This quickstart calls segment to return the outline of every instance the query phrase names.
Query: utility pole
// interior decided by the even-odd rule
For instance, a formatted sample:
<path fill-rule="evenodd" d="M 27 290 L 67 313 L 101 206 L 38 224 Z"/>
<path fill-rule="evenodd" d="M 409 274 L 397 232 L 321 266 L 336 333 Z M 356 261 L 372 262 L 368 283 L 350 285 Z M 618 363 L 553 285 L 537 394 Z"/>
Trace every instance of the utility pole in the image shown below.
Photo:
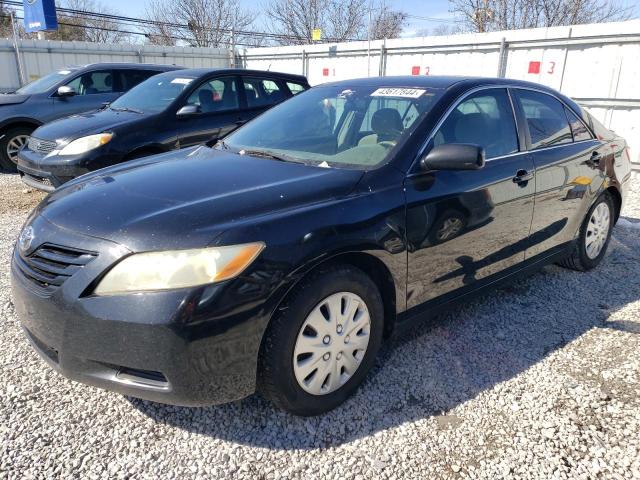
<path fill-rule="evenodd" d="M 231 30 L 231 35 L 230 56 L 231 54 L 230 62 L 230 66 L 231 68 L 235 68 L 235 38 L 235 26 L 233 26 Z"/>
<path fill-rule="evenodd" d="M 20 85 L 22 86 L 27 82 L 25 82 L 23 66 L 22 61 L 19 50 L 18 32 L 16 22 L 15 13 L 12 9 L 10 14 L 12 26 L 14 47 L 16 57 L 16 61 L 18 69 L 18 74 Z"/>

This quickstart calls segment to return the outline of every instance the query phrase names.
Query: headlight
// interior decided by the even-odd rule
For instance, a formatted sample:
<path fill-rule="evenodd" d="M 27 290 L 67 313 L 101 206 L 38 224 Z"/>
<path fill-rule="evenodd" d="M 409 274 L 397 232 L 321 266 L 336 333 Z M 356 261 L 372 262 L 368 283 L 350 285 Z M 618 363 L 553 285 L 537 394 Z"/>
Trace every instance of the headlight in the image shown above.
<path fill-rule="evenodd" d="M 262 242 L 241 245 L 184 250 L 132 254 L 116 264 L 99 283 L 95 290 L 97 295 L 115 294 L 139 291 L 162 290 L 196 286 L 218 282 L 236 277 L 253 262 L 265 246 Z"/>
<path fill-rule="evenodd" d="M 59 155 L 74 155 L 83 153 L 101 146 L 109 142 L 113 138 L 113 134 L 107 133 L 101 133 L 103 134 L 91 135 L 77 139 L 71 142 L 62 149 L 59 153 Z"/>

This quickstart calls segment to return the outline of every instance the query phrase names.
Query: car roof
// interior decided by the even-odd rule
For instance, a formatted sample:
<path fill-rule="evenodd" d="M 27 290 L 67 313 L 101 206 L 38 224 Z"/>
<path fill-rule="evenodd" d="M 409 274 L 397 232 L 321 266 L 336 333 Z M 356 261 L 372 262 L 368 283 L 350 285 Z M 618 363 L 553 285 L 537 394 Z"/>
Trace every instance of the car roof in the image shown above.
<path fill-rule="evenodd" d="M 400 87 L 423 88 L 432 88 L 447 89 L 455 85 L 464 86 L 471 88 L 478 86 L 491 85 L 512 85 L 526 87 L 534 87 L 537 89 L 545 90 L 556 93 L 551 89 L 543 85 L 537 83 L 514 79 L 491 77 L 455 76 L 416 76 L 392 76 L 361 78 L 350 80 L 339 81 L 318 85 L 321 86 L 342 86 L 347 88 L 360 86 L 375 87 Z"/>
<path fill-rule="evenodd" d="M 175 65 L 144 63 L 109 62 L 107 63 L 93 63 L 78 65 L 70 65 L 65 68 L 70 70 L 89 69 L 116 68 L 121 69 L 142 69 L 164 71 L 169 71 L 183 69 L 184 67 Z"/>
<path fill-rule="evenodd" d="M 180 73 L 188 76 L 197 78 L 211 74 L 243 75 L 250 75 L 265 76 L 275 78 L 289 79 L 299 82 L 307 83 L 307 78 L 301 75 L 280 72 L 234 68 L 189 68 L 180 70 Z"/>

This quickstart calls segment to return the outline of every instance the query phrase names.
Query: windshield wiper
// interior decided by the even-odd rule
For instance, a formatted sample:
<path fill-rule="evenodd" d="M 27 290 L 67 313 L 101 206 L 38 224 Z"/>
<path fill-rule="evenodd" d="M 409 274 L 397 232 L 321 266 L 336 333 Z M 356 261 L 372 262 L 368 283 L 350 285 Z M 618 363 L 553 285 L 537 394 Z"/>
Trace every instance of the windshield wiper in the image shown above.
<path fill-rule="evenodd" d="M 280 156 L 270 152 L 259 150 L 244 150 L 244 149 L 237 152 L 241 155 L 247 155 L 255 157 L 266 158 L 286 162 L 295 162 L 295 160 L 290 157 Z"/>
<path fill-rule="evenodd" d="M 142 114 L 144 113 L 140 110 L 135 109 L 128 107 L 116 107 L 110 106 L 109 108 L 115 111 L 122 112 L 128 112 L 140 114 Z"/>

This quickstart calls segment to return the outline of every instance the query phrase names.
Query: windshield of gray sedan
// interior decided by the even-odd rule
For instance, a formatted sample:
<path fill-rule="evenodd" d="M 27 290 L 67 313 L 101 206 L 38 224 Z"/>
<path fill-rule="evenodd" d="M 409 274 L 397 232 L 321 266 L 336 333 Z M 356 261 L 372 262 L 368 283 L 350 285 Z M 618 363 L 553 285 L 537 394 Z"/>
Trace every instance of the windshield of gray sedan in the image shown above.
<path fill-rule="evenodd" d="M 194 77 L 186 76 L 177 72 L 171 72 L 154 76 L 141 83 L 111 103 L 110 107 L 115 110 L 129 110 L 150 113 L 158 113 L 165 110 L 182 92 L 186 88 L 194 81 Z"/>
<path fill-rule="evenodd" d="M 56 71 L 42 77 L 33 81 L 16 91 L 19 94 L 37 94 L 46 92 L 64 79 L 70 76 L 73 72 L 73 70 L 66 70 L 62 70 Z"/>
<path fill-rule="evenodd" d="M 308 163 L 326 167 L 365 169 L 376 168 L 387 162 L 394 147 L 413 131 L 440 97 L 442 90 L 433 88 L 385 87 L 360 86 L 349 89 L 342 85 L 315 88 L 300 94 L 263 114 L 219 143 L 217 148 L 226 148 L 242 154 L 276 158 L 281 160 Z"/>

